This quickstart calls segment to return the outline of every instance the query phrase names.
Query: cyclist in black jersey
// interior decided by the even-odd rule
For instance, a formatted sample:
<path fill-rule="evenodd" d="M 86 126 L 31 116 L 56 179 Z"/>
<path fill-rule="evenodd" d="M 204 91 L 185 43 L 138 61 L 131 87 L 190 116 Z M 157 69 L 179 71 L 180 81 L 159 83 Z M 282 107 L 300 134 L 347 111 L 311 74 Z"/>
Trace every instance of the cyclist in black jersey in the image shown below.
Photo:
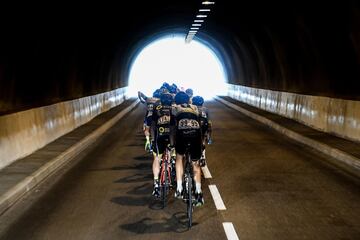
<path fill-rule="evenodd" d="M 200 164 L 201 166 L 205 166 L 206 165 L 205 154 L 205 148 L 206 144 L 211 144 L 212 140 L 211 136 L 212 130 L 212 124 L 210 118 L 209 113 L 207 108 L 203 106 L 204 102 L 204 99 L 200 96 L 196 96 L 192 98 L 192 103 L 197 106 L 200 114 L 200 120 L 202 132 L 202 148 L 203 146 L 202 156 L 200 160 Z"/>
<path fill-rule="evenodd" d="M 175 103 L 177 104 L 172 107 L 172 113 L 175 117 L 176 121 L 176 141 L 175 145 L 176 151 L 176 169 L 177 185 L 177 189 L 175 193 L 175 197 L 182 198 L 183 194 L 183 189 L 182 182 L 183 178 L 184 170 L 183 160 L 186 149 L 187 144 L 190 143 L 190 154 L 193 161 L 193 166 L 195 185 L 195 205 L 200 206 L 204 204 L 204 201 L 201 186 L 201 170 L 198 159 L 199 160 L 201 156 L 202 147 L 201 128 L 200 123 L 199 112 L 196 106 L 189 103 L 190 97 L 184 92 L 178 92 L 175 97 Z"/>
<path fill-rule="evenodd" d="M 159 102 L 160 96 L 160 90 L 158 89 L 154 91 L 153 96 L 154 97 L 148 97 L 140 91 L 138 92 L 138 96 L 141 102 L 145 104 L 146 104 L 146 113 L 144 119 L 143 131 L 146 138 L 145 147 L 145 151 L 150 151 L 151 142 L 151 135 L 152 135 L 150 131 L 152 117 L 154 105 L 158 102 Z"/>
<path fill-rule="evenodd" d="M 158 180 L 160 169 L 160 160 L 167 146 L 170 145 L 170 148 L 173 148 L 175 139 L 174 138 L 175 131 L 174 133 L 175 120 L 172 114 L 172 106 L 173 98 L 171 94 L 167 93 L 163 93 L 160 97 L 160 102 L 156 103 L 153 110 L 152 117 L 151 131 L 154 135 L 153 154 L 154 158 L 152 167 L 153 171 L 154 182 L 154 186 L 152 196 L 159 197 L 160 193 L 159 182 L 159 178 Z M 171 151 L 175 154 L 175 148 Z"/>

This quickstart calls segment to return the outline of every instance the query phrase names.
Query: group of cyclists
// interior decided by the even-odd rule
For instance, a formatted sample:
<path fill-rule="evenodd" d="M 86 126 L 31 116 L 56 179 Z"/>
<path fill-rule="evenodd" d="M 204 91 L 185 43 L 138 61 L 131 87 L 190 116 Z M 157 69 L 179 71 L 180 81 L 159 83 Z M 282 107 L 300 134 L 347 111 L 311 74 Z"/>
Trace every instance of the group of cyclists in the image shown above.
<path fill-rule="evenodd" d="M 145 146 L 145 150 L 153 152 L 153 163 L 152 167 L 154 179 L 154 186 L 152 195 L 156 197 L 160 195 L 159 179 L 160 165 L 160 160 L 166 148 L 170 148 L 171 156 L 175 158 L 176 180 L 176 186 L 175 197 L 179 199 L 183 199 L 183 192 L 184 156 L 187 146 L 193 161 L 193 166 L 195 186 L 195 206 L 203 206 L 204 200 L 201 185 L 201 167 L 206 165 L 205 154 L 205 145 L 211 143 L 211 123 L 208 111 L 203 105 L 205 100 L 200 96 L 193 96 L 193 90 L 189 88 L 185 90 L 178 88 L 176 84 L 171 85 L 165 82 L 160 88 L 154 91 L 152 97 L 148 97 L 139 91 L 138 96 L 141 102 L 146 104 L 146 112 L 143 129 L 146 139 Z"/>

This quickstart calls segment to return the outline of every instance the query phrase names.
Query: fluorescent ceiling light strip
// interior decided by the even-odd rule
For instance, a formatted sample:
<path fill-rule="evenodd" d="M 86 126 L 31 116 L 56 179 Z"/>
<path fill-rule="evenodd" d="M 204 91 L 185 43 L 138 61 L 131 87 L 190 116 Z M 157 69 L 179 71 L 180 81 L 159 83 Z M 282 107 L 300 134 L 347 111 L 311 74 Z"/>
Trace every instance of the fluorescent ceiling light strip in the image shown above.
<path fill-rule="evenodd" d="M 195 17 L 200 18 L 206 18 L 208 16 L 206 15 L 202 15 L 200 14 Z"/>
<path fill-rule="evenodd" d="M 205 21 L 201 19 L 198 19 L 194 20 L 194 22 L 203 22 Z"/>
<path fill-rule="evenodd" d="M 204 5 L 212 5 L 216 3 L 212 1 L 211 1 L 205 1 L 201 3 Z"/>
<path fill-rule="evenodd" d="M 210 9 L 199 9 L 199 12 L 210 12 Z"/>
<path fill-rule="evenodd" d="M 196 27 L 200 27 L 202 25 L 200 24 L 192 24 L 192 26 Z"/>

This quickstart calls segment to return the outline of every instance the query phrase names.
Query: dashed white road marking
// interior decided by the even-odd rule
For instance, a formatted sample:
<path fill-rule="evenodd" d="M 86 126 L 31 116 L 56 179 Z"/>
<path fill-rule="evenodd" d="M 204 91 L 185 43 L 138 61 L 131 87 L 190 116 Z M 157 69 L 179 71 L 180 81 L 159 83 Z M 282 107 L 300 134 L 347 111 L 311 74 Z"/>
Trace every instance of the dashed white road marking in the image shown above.
<path fill-rule="evenodd" d="M 226 210 L 226 208 L 221 197 L 219 192 L 216 186 L 217 185 L 209 185 L 209 188 L 214 201 L 215 205 L 218 211 L 219 210 Z"/>
<path fill-rule="evenodd" d="M 228 240 L 239 240 L 239 238 L 232 223 L 230 222 L 224 222 L 223 225 L 226 235 Z"/>
<path fill-rule="evenodd" d="M 217 185 L 209 185 L 210 192 L 213 198 L 217 210 L 226 210 L 226 208 L 219 192 L 216 186 Z M 223 224 L 224 230 L 228 240 L 239 240 L 239 238 L 232 223 L 230 222 L 224 222 Z M 201 168 L 205 178 L 206 179 L 212 178 L 212 176 L 206 164 L 205 166 Z"/>
<path fill-rule="evenodd" d="M 212 178 L 212 176 L 206 164 L 203 168 L 202 166 L 202 169 L 204 176 L 206 179 L 211 178 Z"/>

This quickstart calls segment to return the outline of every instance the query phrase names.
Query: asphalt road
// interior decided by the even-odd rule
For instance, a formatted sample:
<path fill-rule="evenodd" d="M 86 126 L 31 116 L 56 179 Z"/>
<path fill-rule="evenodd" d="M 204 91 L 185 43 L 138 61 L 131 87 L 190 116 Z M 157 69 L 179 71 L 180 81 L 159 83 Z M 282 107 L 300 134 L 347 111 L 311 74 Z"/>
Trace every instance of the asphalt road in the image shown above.
<path fill-rule="evenodd" d="M 77 164 L 70 166 L 41 185 L 3 217 L 0 235 L 0 239 L 88 239 L 227 239 L 222 223 L 231 221 L 240 239 L 360 239 L 360 186 L 359 181 L 327 163 L 323 156 L 297 145 L 266 127 L 217 102 L 208 102 L 208 106 L 212 117 L 214 126 L 214 143 L 207 148 L 208 168 L 213 178 L 203 180 L 205 205 L 194 210 L 194 227 L 190 230 L 186 229 L 185 204 L 171 197 L 166 208 L 161 210 L 159 202 L 151 197 L 152 186 L 151 157 L 143 151 L 144 138 L 141 130 L 144 108 L 139 106 L 120 122 L 89 150 L 78 157 Z M 227 210 L 217 210 L 208 187 L 209 184 L 217 186 Z"/>

